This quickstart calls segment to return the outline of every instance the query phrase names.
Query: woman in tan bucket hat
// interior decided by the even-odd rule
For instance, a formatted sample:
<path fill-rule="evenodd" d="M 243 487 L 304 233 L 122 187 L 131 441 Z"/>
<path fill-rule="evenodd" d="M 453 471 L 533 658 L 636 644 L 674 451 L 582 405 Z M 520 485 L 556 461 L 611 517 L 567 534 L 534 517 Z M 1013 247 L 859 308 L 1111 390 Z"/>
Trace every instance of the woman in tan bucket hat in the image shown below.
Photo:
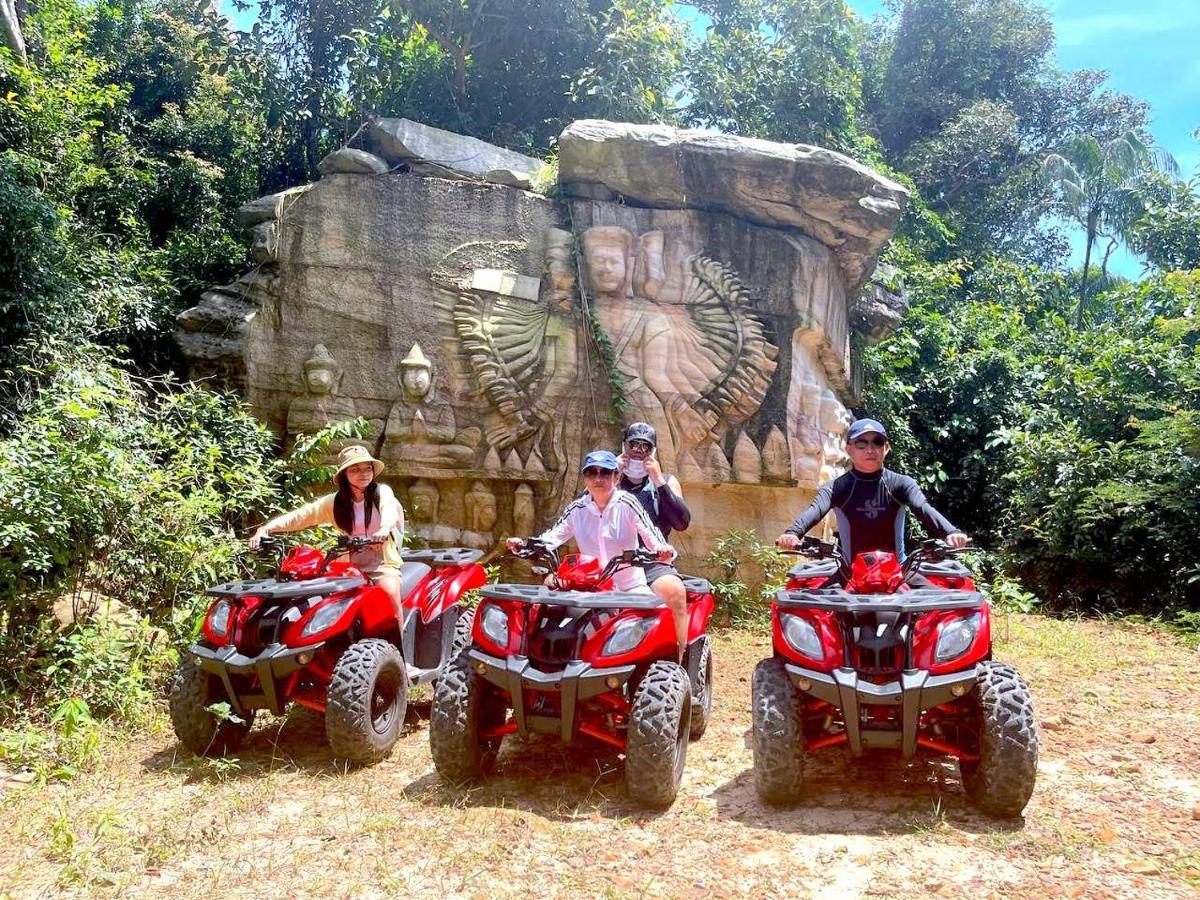
<path fill-rule="evenodd" d="M 401 585 L 399 570 L 402 561 L 399 548 L 404 526 L 404 512 L 390 487 L 376 480 L 385 467 L 362 445 L 350 445 L 339 453 L 337 470 L 333 478 L 337 490 L 314 500 L 297 509 L 274 518 L 258 528 L 250 541 L 251 548 L 257 548 L 263 538 L 274 533 L 296 531 L 320 525 L 332 525 L 350 536 L 379 538 L 383 542 L 355 552 L 351 561 L 390 595 L 399 617 L 401 613 Z"/>

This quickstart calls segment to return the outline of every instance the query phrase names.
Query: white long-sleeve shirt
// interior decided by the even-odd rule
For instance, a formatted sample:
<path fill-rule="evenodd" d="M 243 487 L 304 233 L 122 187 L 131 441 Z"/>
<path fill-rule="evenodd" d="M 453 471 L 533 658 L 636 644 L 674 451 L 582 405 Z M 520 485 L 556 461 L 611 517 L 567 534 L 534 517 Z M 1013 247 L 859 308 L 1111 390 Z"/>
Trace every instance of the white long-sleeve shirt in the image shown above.
<path fill-rule="evenodd" d="M 554 525 L 537 538 L 555 549 L 573 538 L 582 554 L 596 557 L 603 567 L 614 556 L 639 547 L 639 542 L 652 552 L 671 549 L 638 500 L 630 493 L 617 489 L 604 509 L 600 510 L 589 494 L 579 498 L 568 506 Z M 643 569 L 637 565 L 619 569 L 613 577 L 616 590 L 650 594 Z"/>

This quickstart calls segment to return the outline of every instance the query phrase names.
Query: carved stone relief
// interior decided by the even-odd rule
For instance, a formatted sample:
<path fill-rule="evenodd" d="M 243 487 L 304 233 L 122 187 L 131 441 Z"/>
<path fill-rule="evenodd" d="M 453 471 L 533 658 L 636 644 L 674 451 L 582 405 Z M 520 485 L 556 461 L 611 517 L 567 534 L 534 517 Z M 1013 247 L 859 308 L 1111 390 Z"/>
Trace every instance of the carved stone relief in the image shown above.
<path fill-rule="evenodd" d="M 444 180 L 406 159 L 407 173 L 373 163 L 359 171 L 358 151 L 346 151 L 321 181 L 248 203 L 238 218 L 254 231 L 253 256 L 259 267 L 232 285 L 213 289 L 179 318 L 178 340 L 199 374 L 223 374 L 288 444 L 299 434 L 360 415 L 371 421 L 387 478 L 406 499 L 412 530 L 424 541 L 488 546 L 498 533 L 533 534 L 581 489 L 577 462 L 588 449 L 620 446 L 613 390 L 631 407 L 626 418 L 647 420 L 658 429 L 660 464 L 679 479 L 695 515 L 693 528 L 675 538 L 683 550 L 701 553 L 715 535 L 731 527 L 757 527 L 764 534 L 787 523 L 815 486 L 847 465 L 842 447 L 852 400 L 848 302 L 885 238 L 892 206 L 861 220 L 863 204 L 904 198 L 867 169 L 828 151 L 773 154 L 764 142 L 725 141 L 723 153 L 746 154 L 737 171 L 771 176 L 771 210 L 725 192 L 711 205 L 688 187 L 659 205 L 648 192 L 636 206 L 584 190 L 589 183 L 608 183 L 598 162 L 610 153 L 659 155 L 637 126 L 588 130 L 592 168 L 563 178 L 565 198 L 555 200 L 496 184 Z M 792 185 L 792 171 L 853 173 Z M 680 147 L 702 156 L 702 140 L 682 133 Z M 840 245 L 837 235 L 854 234 L 853 247 Z"/>
<path fill-rule="evenodd" d="M 342 366 L 336 361 L 323 344 L 317 344 L 303 366 L 305 393 L 298 396 L 289 404 L 287 416 L 287 429 L 289 440 L 300 434 L 312 434 L 329 424 L 353 420 L 357 414 L 353 398 L 340 396 L 338 392 L 344 374 Z"/>

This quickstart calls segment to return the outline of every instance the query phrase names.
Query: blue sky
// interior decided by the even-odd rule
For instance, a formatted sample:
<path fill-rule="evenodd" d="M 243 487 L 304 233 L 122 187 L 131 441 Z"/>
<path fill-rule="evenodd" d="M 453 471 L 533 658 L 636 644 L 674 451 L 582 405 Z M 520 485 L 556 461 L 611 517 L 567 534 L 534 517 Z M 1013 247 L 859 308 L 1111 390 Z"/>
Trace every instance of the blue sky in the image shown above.
<path fill-rule="evenodd" d="M 1049 0 L 1043 3 L 1053 15 L 1056 38 L 1056 57 L 1063 69 L 1095 68 L 1108 70 L 1112 87 L 1151 103 L 1151 128 L 1157 143 L 1173 154 L 1186 178 L 1200 170 L 1200 143 L 1190 135 L 1200 124 L 1200 2 L 1193 0 L 1078 0 Z M 1140 261 L 1123 252 L 1109 267 L 1127 277 L 1138 277 L 1142 269 Z M 867 18 L 885 10 L 879 0 L 849 0 L 851 7 Z M 1082 234 L 1075 242 L 1074 264 L 1082 264 Z"/>

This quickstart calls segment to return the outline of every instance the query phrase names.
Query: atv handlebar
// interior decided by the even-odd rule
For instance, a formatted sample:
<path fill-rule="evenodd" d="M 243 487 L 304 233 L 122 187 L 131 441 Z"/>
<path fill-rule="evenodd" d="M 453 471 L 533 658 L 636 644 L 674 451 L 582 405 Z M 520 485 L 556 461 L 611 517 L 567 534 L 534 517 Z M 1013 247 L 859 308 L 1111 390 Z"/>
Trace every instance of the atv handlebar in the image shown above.
<path fill-rule="evenodd" d="M 535 566 L 534 574 L 546 574 L 557 569 L 560 561 L 556 549 L 535 538 L 525 538 L 516 549 L 510 549 L 506 547 L 504 555 L 520 559 L 534 561 L 543 561 L 549 564 L 549 568 L 544 572 L 539 572 Z"/>
<path fill-rule="evenodd" d="M 922 562 L 934 562 L 941 561 L 951 556 L 977 549 L 969 545 L 960 548 L 952 547 L 940 539 L 927 539 L 905 559 L 902 569 L 905 581 L 914 573 Z"/>
<path fill-rule="evenodd" d="M 644 567 L 658 561 L 657 554 L 644 548 L 638 548 L 627 550 L 611 558 L 602 570 L 601 577 L 602 581 L 608 578 L 620 569 L 635 566 Z"/>

